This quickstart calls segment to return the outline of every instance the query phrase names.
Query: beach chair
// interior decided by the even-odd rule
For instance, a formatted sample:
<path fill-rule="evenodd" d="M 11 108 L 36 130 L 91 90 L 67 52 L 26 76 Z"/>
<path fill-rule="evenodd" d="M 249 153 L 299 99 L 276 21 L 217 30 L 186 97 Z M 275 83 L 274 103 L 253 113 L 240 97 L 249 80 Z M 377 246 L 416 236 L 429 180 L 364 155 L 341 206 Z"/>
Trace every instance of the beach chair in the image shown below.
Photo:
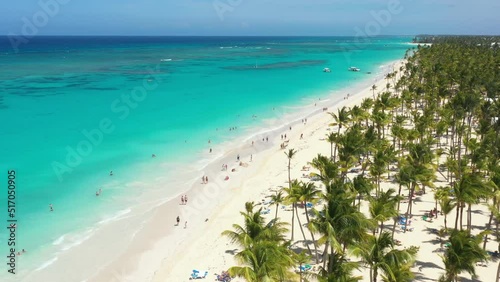
<path fill-rule="evenodd" d="M 270 209 L 267 209 L 260 212 L 262 214 L 269 214 L 270 213 Z"/>
<path fill-rule="evenodd" d="M 193 270 L 189 279 L 189 280 L 198 279 L 202 279 L 206 278 L 207 274 L 208 276 L 208 271 L 203 271 Z"/>
<path fill-rule="evenodd" d="M 308 264 L 304 264 L 306 265 L 303 265 L 299 267 L 299 271 L 305 272 L 311 270 L 312 268 L 312 266 Z"/>

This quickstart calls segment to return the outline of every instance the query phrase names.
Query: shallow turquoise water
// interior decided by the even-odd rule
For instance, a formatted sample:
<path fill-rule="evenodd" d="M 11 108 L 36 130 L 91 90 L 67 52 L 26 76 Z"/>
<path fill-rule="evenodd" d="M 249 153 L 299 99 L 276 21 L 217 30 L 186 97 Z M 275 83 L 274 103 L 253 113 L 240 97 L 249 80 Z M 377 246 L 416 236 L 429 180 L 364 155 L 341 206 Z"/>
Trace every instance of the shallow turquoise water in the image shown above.
<path fill-rule="evenodd" d="M 409 37 L 381 37 L 360 45 L 351 37 L 296 38 L 278 37 L 138 37 L 55 37 L 33 38 L 19 53 L 13 53 L 5 38 L 0 40 L 0 146 L 0 169 L 7 180 L 6 170 L 15 169 L 17 173 L 17 213 L 18 225 L 17 244 L 32 254 L 29 262 L 35 267 L 45 261 L 36 254 L 72 247 L 61 236 L 70 233 L 83 233 L 98 222 L 122 213 L 146 192 L 153 178 L 170 173 L 174 167 L 195 161 L 207 148 L 207 140 L 212 140 L 213 146 L 247 133 L 244 128 L 257 127 L 265 120 L 286 112 L 282 106 L 299 105 L 306 100 L 324 96 L 331 90 L 339 90 L 376 73 L 383 63 L 402 58 L 408 46 Z M 153 187 L 164 189 L 166 199 L 188 187 Z M 96 200 L 94 192 L 102 187 L 107 198 Z M 0 248 L 6 248 L 6 233 L 0 233 Z M 83 133 L 97 131 L 98 138 L 91 140 Z M 351 65 L 361 68 L 362 72 L 357 73 L 346 71 Z M 4 206 L 7 195 L 3 191 L 0 200 Z M 7 212 L 1 212 L 0 219 L 6 222 Z M 80 157 L 68 157 L 74 149 Z M 322 73 L 324 67 L 331 68 L 331 73 Z M 55 212 L 49 212 L 49 203 L 54 205 Z M 239 130 L 228 131 L 235 125 Z"/>

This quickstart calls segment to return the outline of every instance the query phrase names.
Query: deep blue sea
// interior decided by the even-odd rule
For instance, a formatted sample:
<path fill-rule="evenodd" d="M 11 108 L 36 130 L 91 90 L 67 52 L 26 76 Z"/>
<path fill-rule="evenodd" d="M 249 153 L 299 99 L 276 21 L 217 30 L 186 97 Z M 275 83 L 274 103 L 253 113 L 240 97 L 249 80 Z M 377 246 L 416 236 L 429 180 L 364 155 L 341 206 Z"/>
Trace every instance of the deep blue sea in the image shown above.
<path fill-rule="evenodd" d="M 256 130 L 268 120 L 278 118 L 299 105 L 374 76 L 386 62 L 403 58 L 411 37 L 381 37 L 359 40 L 353 37 L 35 37 L 15 51 L 6 38 L 0 38 L 0 222 L 7 225 L 7 171 L 16 170 L 15 218 L 17 222 L 16 250 L 27 249 L 30 255 L 23 263 L 26 272 L 42 267 L 57 254 L 83 242 L 91 235 L 94 227 L 126 215 L 149 191 L 161 191 L 166 200 L 189 187 L 181 185 L 168 185 L 175 177 L 176 168 L 199 163 L 207 148 L 207 139 L 213 147 Z M 8 255 L 8 232 L 0 232 L 0 255 Z M 346 71 L 351 65 L 360 68 L 361 72 Z M 100 189 L 105 196 L 96 200 L 95 192 Z M 331 73 L 324 73 L 323 68 L 331 68 Z"/>

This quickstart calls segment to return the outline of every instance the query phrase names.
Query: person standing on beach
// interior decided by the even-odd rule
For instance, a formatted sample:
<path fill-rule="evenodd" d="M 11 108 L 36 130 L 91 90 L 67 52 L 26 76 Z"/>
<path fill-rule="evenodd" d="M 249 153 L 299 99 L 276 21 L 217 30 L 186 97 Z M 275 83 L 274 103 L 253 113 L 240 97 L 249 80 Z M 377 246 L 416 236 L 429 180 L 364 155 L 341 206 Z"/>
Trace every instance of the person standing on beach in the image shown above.
<path fill-rule="evenodd" d="M 187 204 L 188 200 L 188 198 L 186 194 L 184 197 L 185 204 Z"/>
<path fill-rule="evenodd" d="M 251 154 L 250 158 L 250 162 L 252 162 L 253 158 L 253 154 Z"/>
<path fill-rule="evenodd" d="M 240 159 L 240 155 L 238 153 L 237 157 L 237 161 L 241 160 Z"/>
<path fill-rule="evenodd" d="M 181 204 L 184 205 L 185 203 L 184 196 L 181 196 Z"/>
<path fill-rule="evenodd" d="M 188 228 L 187 227 L 187 221 L 185 221 L 185 224 L 184 229 Z"/>
<path fill-rule="evenodd" d="M 177 227 L 180 223 L 180 218 L 178 215 L 176 219 L 177 225 L 176 223 Z"/>

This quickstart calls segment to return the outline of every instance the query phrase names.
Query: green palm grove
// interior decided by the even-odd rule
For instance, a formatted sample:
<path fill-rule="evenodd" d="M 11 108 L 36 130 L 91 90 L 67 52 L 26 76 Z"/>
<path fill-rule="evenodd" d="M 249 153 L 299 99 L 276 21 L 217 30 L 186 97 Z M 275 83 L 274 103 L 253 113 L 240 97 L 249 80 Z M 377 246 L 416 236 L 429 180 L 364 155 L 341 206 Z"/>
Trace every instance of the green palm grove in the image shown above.
<path fill-rule="evenodd" d="M 292 149 L 285 153 L 288 161 L 288 185 L 271 198 L 277 210 L 272 220 L 267 223 L 252 203 L 246 203 L 243 225 L 233 225 L 233 229 L 222 232 L 241 248 L 236 256 L 241 265 L 229 268 L 230 275 L 242 277 L 247 281 L 361 281 L 361 277 L 354 275 L 356 269 L 369 268 L 370 281 L 412 281 L 414 274 L 412 268 L 418 255 L 418 247 L 399 248 L 393 238 L 399 214 L 410 218 L 414 213 L 412 200 L 415 193 L 434 192 L 435 205 L 441 211 L 445 223 L 439 234 L 449 243 L 441 256 L 444 269 L 440 281 L 459 281 L 462 275 L 476 276 L 476 263 L 490 258 L 485 249 L 487 240 L 500 241 L 499 222 L 500 218 L 500 62 L 498 54 L 498 38 L 474 37 L 446 37 L 429 47 L 420 47 L 407 51 L 405 65 L 386 76 L 388 86 L 376 95 L 376 86 L 370 87 L 374 98 L 366 98 L 361 105 L 350 108 L 343 107 L 335 113 L 330 113 L 335 130 L 326 137 L 330 156 L 317 155 L 310 163 L 315 170 L 319 182 L 301 182 L 292 177 L 290 169 L 294 156 L 301 153 Z M 487 205 L 490 211 L 489 222 L 482 232 L 474 227 L 474 205 Z M 280 204 L 292 205 L 292 222 L 286 223 L 280 218 L 277 211 Z M 294 244 L 292 228 L 297 219 L 304 244 Z M 303 273 L 300 267 L 308 261 L 319 264 L 320 269 L 312 273 Z M 381 190 L 380 182 L 394 180 L 399 189 Z M 303 206 L 307 222 L 300 222 L 299 211 Z M 408 200 L 407 210 L 401 210 L 401 201 L 404 197 Z M 360 211 L 360 205 L 367 203 L 369 212 L 365 214 Z M 358 175 L 350 180 L 348 173 L 356 167 Z M 307 203 L 315 204 L 313 208 L 308 208 Z"/>

